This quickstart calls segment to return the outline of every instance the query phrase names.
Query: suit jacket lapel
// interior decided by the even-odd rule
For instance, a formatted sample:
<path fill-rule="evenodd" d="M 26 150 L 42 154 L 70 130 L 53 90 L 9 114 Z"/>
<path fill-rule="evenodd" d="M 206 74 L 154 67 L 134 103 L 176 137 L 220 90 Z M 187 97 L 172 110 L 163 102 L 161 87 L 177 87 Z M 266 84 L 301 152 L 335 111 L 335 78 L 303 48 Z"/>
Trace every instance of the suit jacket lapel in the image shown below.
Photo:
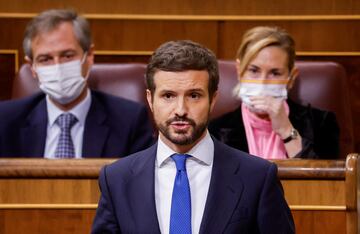
<path fill-rule="evenodd" d="M 215 152 L 214 153 L 214 161 L 210 185 L 207 199 L 204 213 L 200 229 L 200 233 L 221 233 L 223 232 L 235 209 L 243 191 L 243 184 L 237 175 L 239 167 L 239 164 L 233 163 L 232 156 L 227 154 L 227 149 L 222 146 L 218 141 L 214 139 Z"/>
<path fill-rule="evenodd" d="M 30 157 L 43 157 L 44 155 L 45 146 L 47 130 L 47 125 L 48 121 L 47 112 L 46 102 L 45 98 L 39 102 L 39 103 L 28 116 L 23 127 L 20 129 L 20 133 L 21 149 L 20 151 L 22 155 L 19 155 L 20 158 L 25 156 Z"/>
<path fill-rule="evenodd" d="M 109 128 L 106 124 L 107 115 L 103 107 L 95 95 L 92 95 L 92 100 L 90 108 L 86 118 L 83 138 L 82 157 L 98 157 L 102 155 L 109 132 Z"/>
<path fill-rule="evenodd" d="M 155 163 L 157 144 L 155 144 L 142 153 L 142 157 L 139 157 L 138 160 L 134 161 L 132 165 L 132 180 L 129 187 L 129 194 L 131 194 L 131 198 L 130 200 L 136 226 L 138 227 L 138 230 L 144 230 L 148 233 L 160 233 L 159 223 L 157 217 L 156 207 L 155 200 L 155 185 L 154 187 L 155 179 L 154 180 L 155 172 Z"/>

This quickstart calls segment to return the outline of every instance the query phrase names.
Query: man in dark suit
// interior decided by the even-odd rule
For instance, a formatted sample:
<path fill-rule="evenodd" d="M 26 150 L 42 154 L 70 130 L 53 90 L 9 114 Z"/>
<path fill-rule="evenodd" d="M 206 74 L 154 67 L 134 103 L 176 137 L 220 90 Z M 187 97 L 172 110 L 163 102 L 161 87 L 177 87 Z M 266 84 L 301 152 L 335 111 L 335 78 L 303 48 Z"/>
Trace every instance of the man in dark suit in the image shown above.
<path fill-rule="evenodd" d="M 35 157 L 58 158 L 107 157 L 122 157 L 148 147 L 152 142 L 152 128 L 145 106 L 123 99 L 88 89 L 87 78 L 94 60 L 93 47 L 89 25 L 86 20 L 75 12 L 70 10 L 50 10 L 42 13 L 33 19 L 26 28 L 23 46 L 26 55 L 25 59 L 31 64 L 33 75 L 39 82 L 39 87 L 44 92 L 19 100 L 1 102 L 0 107 L 0 157 Z"/>
<path fill-rule="evenodd" d="M 103 168 L 100 173 L 99 180 L 101 195 L 92 230 L 92 234 L 103 233 L 264 233 L 286 234 L 295 232 L 292 216 L 284 197 L 282 187 L 277 177 L 277 168 L 275 164 L 227 146 L 212 138 L 208 132 L 207 127 L 209 116 L 217 97 L 217 89 L 219 78 L 216 58 L 211 51 L 199 44 L 189 41 L 171 41 L 160 46 L 153 54 L 147 69 L 147 98 L 159 131 L 159 136 L 157 144 Z"/>

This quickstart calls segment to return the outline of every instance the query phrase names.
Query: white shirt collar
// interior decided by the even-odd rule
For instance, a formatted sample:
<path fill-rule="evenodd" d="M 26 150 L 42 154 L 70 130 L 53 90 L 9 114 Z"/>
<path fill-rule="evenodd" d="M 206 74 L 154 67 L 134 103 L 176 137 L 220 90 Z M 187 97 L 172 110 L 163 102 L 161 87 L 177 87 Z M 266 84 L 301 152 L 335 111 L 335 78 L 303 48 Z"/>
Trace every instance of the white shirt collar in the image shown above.
<path fill-rule="evenodd" d="M 199 162 L 200 163 L 205 164 L 211 166 L 213 162 L 214 154 L 214 144 L 212 139 L 208 131 L 209 130 L 206 130 L 206 134 L 204 138 L 200 141 L 192 148 L 187 152 L 186 153 L 186 154 L 191 155 L 194 160 Z M 157 154 L 156 158 L 157 166 L 160 167 L 164 165 L 169 159 L 170 161 L 170 156 L 178 152 L 173 151 L 169 146 L 168 146 L 158 137 Z"/>
<path fill-rule="evenodd" d="M 85 125 L 85 122 L 87 114 L 90 108 L 91 102 L 91 98 L 90 91 L 91 90 L 87 89 L 86 97 L 77 105 L 67 112 L 73 114 L 77 119 L 79 124 L 83 126 Z M 48 95 L 46 97 L 46 101 L 48 117 L 48 125 L 52 127 L 54 123 L 60 114 L 65 113 L 65 112 L 58 108 L 50 99 Z"/>

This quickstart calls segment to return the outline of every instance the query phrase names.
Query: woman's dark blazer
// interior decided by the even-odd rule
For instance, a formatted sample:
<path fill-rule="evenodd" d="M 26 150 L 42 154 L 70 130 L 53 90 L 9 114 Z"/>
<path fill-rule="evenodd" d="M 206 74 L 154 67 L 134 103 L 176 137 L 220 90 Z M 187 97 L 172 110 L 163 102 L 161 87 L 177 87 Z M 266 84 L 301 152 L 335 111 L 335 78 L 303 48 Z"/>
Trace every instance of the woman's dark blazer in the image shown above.
<path fill-rule="evenodd" d="M 306 106 L 299 105 L 288 98 L 287 103 L 288 103 L 290 112 L 289 117 L 290 121 L 294 127 L 298 131 L 302 138 L 302 150 L 295 156 L 302 158 L 310 158 L 333 159 L 338 158 L 339 154 L 339 128 L 337 123 L 335 114 L 333 112 L 325 111 L 313 108 L 310 105 Z M 216 138 L 228 145 L 246 152 L 249 152 L 248 147 L 245 130 L 242 118 L 241 110 L 241 106 L 236 109 L 210 122 L 209 127 L 210 133 Z"/>

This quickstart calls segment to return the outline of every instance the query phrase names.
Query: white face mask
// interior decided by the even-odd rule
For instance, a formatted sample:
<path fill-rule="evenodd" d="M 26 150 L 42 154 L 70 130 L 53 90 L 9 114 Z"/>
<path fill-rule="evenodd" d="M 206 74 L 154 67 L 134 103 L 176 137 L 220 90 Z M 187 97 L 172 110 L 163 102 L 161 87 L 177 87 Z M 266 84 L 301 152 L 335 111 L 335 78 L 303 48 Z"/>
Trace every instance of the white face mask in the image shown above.
<path fill-rule="evenodd" d="M 246 79 L 242 79 L 239 85 L 240 85 L 239 89 L 238 96 L 244 103 L 250 105 L 250 97 L 253 96 L 273 96 L 271 97 L 286 99 L 287 97 L 287 87 L 288 79 L 274 80 L 268 80 L 270 79 L 263 80 L 253 79 L 255 80 Z"/>
<path fill-rule="evenodd" d="M 56 101 L 61 104 L 67 104 L 71 102 L 77 98 L 81 93 L 86 85 L 87 76 L 85 79 L 82 75 L 82 64 L 84 60 L 77 60 L 65 63 L 33 68 L 36 72 L 39 79 L 40 85 L 40 89 Z M 85 53 L 84 58 L 87 57 Z"/>

